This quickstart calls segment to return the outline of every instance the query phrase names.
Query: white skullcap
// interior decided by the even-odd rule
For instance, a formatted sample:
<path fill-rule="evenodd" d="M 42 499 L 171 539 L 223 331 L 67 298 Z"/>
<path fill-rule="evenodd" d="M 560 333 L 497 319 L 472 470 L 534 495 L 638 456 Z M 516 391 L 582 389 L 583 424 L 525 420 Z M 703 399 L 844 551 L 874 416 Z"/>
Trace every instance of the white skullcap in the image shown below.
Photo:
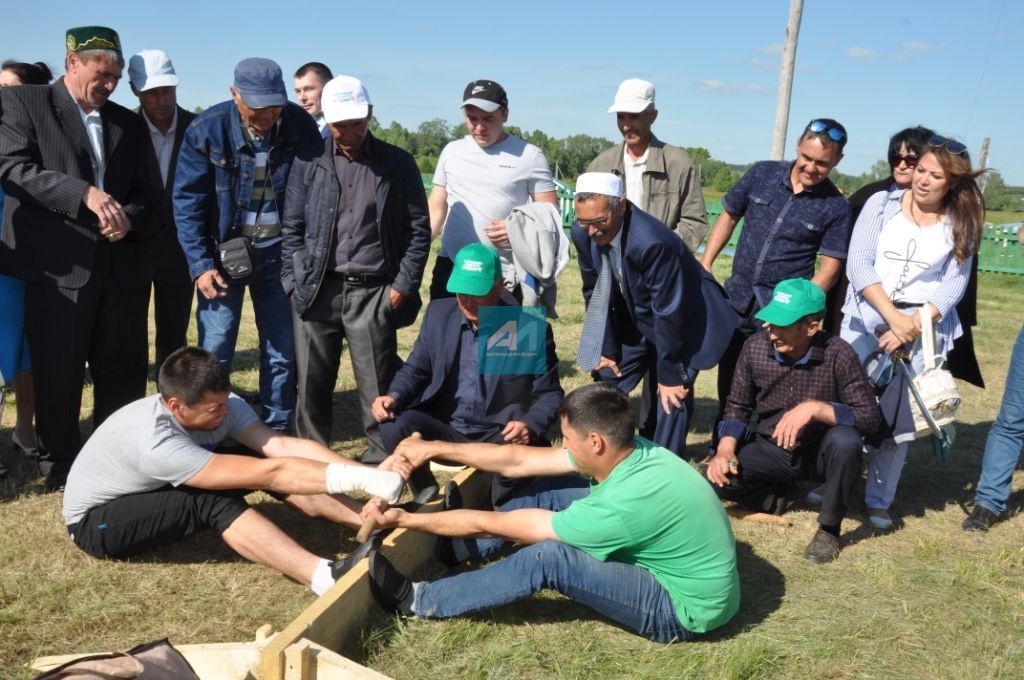
<path fill-rule="evenodd" d="M 577 194 L 584 193 L 591 193 L 620 198 L 624 196 L 624 186 L 621 177 L 612 173 L 602 172 L 588 172 L 582 174 L 578 177 L 575 190 Z"/>

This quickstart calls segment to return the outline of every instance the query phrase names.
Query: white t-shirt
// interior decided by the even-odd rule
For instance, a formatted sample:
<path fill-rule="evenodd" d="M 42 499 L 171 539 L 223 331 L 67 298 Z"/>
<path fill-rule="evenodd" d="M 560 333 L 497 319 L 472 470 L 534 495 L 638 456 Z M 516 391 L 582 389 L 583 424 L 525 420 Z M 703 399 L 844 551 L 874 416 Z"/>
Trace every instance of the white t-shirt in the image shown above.
<path fill-rule="evenodd" d="M 880 231 L 876 247 L 875 268 L 885 291 L 894 302 L 925 303 L 940 285 L 942 274 L 953 254 L 954 245 L 950 223 L 944 216 L 938 224 L 921 227 L 909 220 L 900 212 L 887 222 Z"/>
<path fill-rule="evenodd" d="M 228 400 L 228 413 L 219 427 L 212 430 L 185 430 L 163 404 L 158 394 L 125 405 L 104 421 L 82 448 L 70 470 L 63 498 L 63 516 L 67 525 L 75 524 L 92 508 L 126 495 L 155 490 L 169 484 L 177 486 L 194 476 L 209 460 L 217 446 L 229 437 L 233 438 L 259 419 L 251 407 L 238 396 L 231 394 Z"/>
<path fill-rule="evenodd" d="M 632 159 L 627 148 L 624 144 L 623 149 L 623 160 L 625 173 L 624 182 L 627 199 L 632 203 L 642 209 L 644 205 L 643 200 L 643 175 L 646 169 L 650 148 L 646 149 L 642 156 L 635 160 Z"/>
<path fill-rule="evenodd" d="M 556 190 L 547 160 L 540 148 L 510 134 L 505 140 L 484 148 L 469 136 L 449 143 L 439 157 L 433 180 L 434 185 L 445 187 L 447 192 L 448 210 L 442 237 L 442 253 L 452 260 L 461 248 L 476 242 L 492 245 L 484 230 L 492 220 L 505 220 L 514 208 L 526 204 L 531 194 L 552 192 Z M 511 248 L 498 248 L 504 272 L 512 271 Z"/>

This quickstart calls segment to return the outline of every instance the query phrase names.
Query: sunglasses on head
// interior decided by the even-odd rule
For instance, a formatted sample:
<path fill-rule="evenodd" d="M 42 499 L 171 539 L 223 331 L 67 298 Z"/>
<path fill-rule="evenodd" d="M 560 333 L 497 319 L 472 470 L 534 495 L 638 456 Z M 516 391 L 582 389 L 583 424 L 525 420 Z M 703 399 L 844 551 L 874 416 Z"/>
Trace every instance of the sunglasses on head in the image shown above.
<path fill-rule="evenodd" d="M 948 139 L 940 135 L 936 134 L 929 139 L 929 146 L 938 148 L 945 146 L 949 152 L 955 155 L 963 154 L 967 149 L 966 145 L 951 139 Z"/>
<path fill-rule="evenodd" d="M 892 163 L 894 167 L 898 166 L 901 162 L 906 164 L 907 167 L 912 168 L 918 164 L 918 157 L 915 155 L 895 155 Z"/>
<path fill-rule="evenodd" d="M 840 128 L 832 126 L 821 120 L 813 120 L 807 126 L 806 131 L 818 134 L 824 133 L 831 139 L 836 142 L 842 142 L 846 137 L 845 131 Z"/>

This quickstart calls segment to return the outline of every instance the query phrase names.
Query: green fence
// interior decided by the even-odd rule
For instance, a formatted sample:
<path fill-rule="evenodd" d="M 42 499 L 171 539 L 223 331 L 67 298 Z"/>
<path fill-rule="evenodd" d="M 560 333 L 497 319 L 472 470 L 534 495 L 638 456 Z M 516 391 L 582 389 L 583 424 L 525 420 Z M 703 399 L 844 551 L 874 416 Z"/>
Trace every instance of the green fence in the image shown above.
<path fill-rule="evenodd" d="M 1024 274 L 1024 247 L 1018 242 L 1018 233 L 1024 223 L 1018 223 L 996 225 L 985 225 L 981 244 L 978 256 L 978 266 L 980 271 L 1016 274 Z"/>

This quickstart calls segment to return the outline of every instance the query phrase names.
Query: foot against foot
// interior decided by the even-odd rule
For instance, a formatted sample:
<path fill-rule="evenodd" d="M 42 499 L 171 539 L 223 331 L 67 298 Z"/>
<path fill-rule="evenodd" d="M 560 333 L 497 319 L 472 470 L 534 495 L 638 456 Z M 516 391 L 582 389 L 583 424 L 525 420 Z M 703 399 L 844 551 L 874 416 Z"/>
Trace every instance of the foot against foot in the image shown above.
<path fill-rule="evenodd" d="M 822 529 L 818 529 L 812 540 L 806 549 L 804 555 L 805 559 L 811 562 L 819 564 L 824 564 L 834 561 L 839 555 L 841 548 L 840 539 Z"/>
<path fill-rule="evenodd" d="M 970 514 L 962 524 L 962 529 L 967 532 L 987 532 L 991 525 L 998 519 L 997 515 L 981 505 L 975 505 Z"/>
<path fill-rule="evenodd" d="M 869 521 L 876 529 L 884 531 L 890 530 L 893 526 L 893 521 L 887 510 L 879 508 L 868 508 L 868 515 Z"/>
<path fill-rule="evenodd" d="M 344 558 L 336 560 L 331 563 L 331 574 L 335 581 L 339 579 L 356 565 L 360 561 L 368 555 L 371 550 L 375 548 L 376 544 L 379 539 L 377 535 L 373 535 L 370 539 L 361 544 L 349 555 Z"/>
<path fill-rule="evenodd" d="M 388 560 L 378 550 L 372 550 L 369 556 L 369 571 L 371 592 L 377 601 L 387 610 L 411 614 L 413 594 L 412 581 L 405 576 Z"/>

